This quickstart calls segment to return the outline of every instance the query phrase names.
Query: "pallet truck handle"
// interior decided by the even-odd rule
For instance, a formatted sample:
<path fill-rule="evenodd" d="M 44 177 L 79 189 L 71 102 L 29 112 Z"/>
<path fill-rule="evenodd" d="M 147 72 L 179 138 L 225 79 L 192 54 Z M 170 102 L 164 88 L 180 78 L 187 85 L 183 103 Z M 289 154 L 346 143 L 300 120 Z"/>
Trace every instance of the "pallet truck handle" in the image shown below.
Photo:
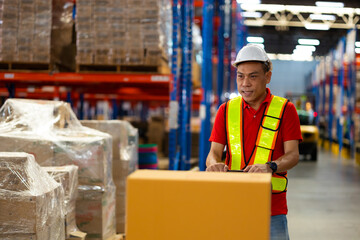
<path fill-rule="evenodd" d="M 227 172 L 244 172 L 244 170 L 227 170 Z"/>

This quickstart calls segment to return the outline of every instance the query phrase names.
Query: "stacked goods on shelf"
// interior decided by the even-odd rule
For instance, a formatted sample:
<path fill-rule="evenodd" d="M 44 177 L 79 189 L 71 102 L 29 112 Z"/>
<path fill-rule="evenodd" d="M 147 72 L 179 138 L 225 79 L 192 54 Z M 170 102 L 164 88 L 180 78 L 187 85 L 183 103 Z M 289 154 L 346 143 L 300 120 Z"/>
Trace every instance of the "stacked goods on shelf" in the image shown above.
<path fill-rule="evenodd" d="M 0 30 L 1 31 L 0 50 L 0 61 L 7 62 L 22 62 L 27 63 L 31 62 L 38 63 L 50 63 L 50 41 L 52 17 L 52 5 L 51 0 L 30 0 L 26 1 L 14 0 L 2 0 L 0 3 L 0 7 L 1 11 L 0 18 L 2 22 Z"/>
<path fill-rule="evenodd" d="M 125 201 L 126 197 L 125 193 L 126 179 L 129 173 L 135 171 L 138 160 L 138 131 L 129 123 L 125 121 L 117 120 L 100 121 L 96 120 L 84 120 L 80 122 L 84 126 L 92 128 L 110 134 L 113 139 L 113 177 L 116 188 L 116 215 L 117 233 L 125 233 Z"/>
<path fill-rule="evenodd" d="M 26 153 L 18 153 L 0 152 L 0 204 L 1 208 L 0 215 L 0 239 L 8 240 L 12 239 L 23 240 L 33 239 L 40 240 L 61 240 L 65 239 L 64 213 L 64 193 L 61 185 L 52 179 L 35 161 L 34 156 Z"/>
<path fill-rule="evenodd" d="M 148 130 L 146 134 L 147 135 L 148 143 L 151 144 L 156 144 L 158 151 L 158 155 L 159 157 L 163 157 L 163 149 L 165 133 L 165 119 L 161 116 L 152 116 L 150 122 L 149 120 Z"/>
<path fill-rule="evenodd" d="M 356 112 L 354 121 L 355 125 L 355 142 L 357 143 L 357 147 L 358 147 L 360 151 L 360 54 L 357 54 L 356 57 L 356 92 L 355 94 L 356 98 L 355 109 L 356 107 Z"/>
<path fill-rule="evenodd" d="M 51 65 L 53 70 L 64 70 L 68 71 L 70 70 L 75 71 L 75 64 L 76 46 L 73 42 L 73 27 L 74 23 L 73 18 L 73 6 L 74 8 L 73 0 L 53 0 L 52 5 L 52 18 L 51 41 Z"/>
<path fill-rule="evenodd" d="M 25 152 L 34 154 L 37 162 L 42 166 L 61 166 L 73 164 L 79 166 L 78 178 L 79 186 L 76 207 L 76 222 L 79 229 L 87 234 L 87 239 L 106 239 L 115 235 L 115 188 L 112 177 L 112 157 L 111 136 L 95 130 L 83 127 L 77 119 L 69 104 L 57 101 L 42 101 L 15 99 L 8 99 L 0 110 L 0 151 Z"/>
<path fill-rule="evenodd" d="M 162 57 L 168 58 L 168 53 L 170 49 L 171 29 L 171 4 L 169 0 L 104 0 L 100 1 L 96 0 L 77 0 L 76 24 L 77 38 L 77 56 L 76 60 L 77 64 L 116 65 L 159 65 Z"/>
<path fill-rule="evenodd" d="M 64 190 L 65 223 L 65 233 L 67 238 L 73 237 L 77 237 L 81 236 L 85 238 L 86 234 L 79 231 L 76 225 L 76 200 L 78 193 L 78 167 L 74 165 L 67 165 L 69 166 L 55 167 L 43 167 L 44 170 L 56 181 L 61 184 Z"/>

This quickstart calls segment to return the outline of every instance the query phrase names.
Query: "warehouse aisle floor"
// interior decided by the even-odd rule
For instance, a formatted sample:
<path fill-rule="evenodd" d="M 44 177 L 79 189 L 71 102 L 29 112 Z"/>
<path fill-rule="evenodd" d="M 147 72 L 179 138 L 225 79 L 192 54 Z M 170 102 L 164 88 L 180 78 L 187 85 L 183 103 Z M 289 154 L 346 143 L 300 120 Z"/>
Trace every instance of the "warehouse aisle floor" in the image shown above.
<path fill-rule="evenodd" d="M 289 171 L 288 202 L 289 211 L 288 216 L 290 240 L 309 240 L 313 239 L 320 240 L 340 240 L 344 239 L 349 240 L 356 239 L 360 239 L 360 167 L 355 165 L 353 160 L 343 159 L 326 152 L 320 152 L 318 162 L 302 161 L 293 169 Z"/>

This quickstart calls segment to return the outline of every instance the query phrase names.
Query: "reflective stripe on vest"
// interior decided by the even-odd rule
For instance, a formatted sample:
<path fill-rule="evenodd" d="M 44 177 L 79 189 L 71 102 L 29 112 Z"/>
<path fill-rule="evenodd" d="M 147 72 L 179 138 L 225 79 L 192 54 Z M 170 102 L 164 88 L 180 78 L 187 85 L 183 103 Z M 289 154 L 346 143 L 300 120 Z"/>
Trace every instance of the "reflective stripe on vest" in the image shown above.
<path fill-rule="evenodd" d="M 243 116 L 242 97 L 240 96 L 229 101 L 228 101 L 226 109 L 226 126 L 230 159 L 227 163 L 231 170 L 235 170 L 244 169 L 247 165 L 260 164 L 264 164 L 271 160 L 273 150 L 274 150 L 277 137 L 283 112 L 287 103 L 287 99 L 272 95 L 268 106 L 265 110 L 257 135 L 256 144 L 250 159 L 246 161 L 243 150 Z M 281 175 L 274 173 L 272 179 L 272 189 L 273 193 L 277 193 L 286 191 L 287 185 L 287 180 L 286 175 Z"/>

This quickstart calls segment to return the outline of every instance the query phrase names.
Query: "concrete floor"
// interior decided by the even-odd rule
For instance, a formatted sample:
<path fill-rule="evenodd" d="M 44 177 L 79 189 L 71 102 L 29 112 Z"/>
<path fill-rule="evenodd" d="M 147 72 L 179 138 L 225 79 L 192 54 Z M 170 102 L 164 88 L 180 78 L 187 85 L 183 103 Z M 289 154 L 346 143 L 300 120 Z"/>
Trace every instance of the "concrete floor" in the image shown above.
<path fill-rule="evenodd" d="M 355 165 L 353 160 L 342 159 L 326 152 L 320 152 L 318 162 L 302 161 L 293 169 L 289 171 L 288 200 L 288 206 L 289 210 L 288 217 L 290 240 L 308 240 L 312 239 L 321 240 L 354 240 L 360 239 L 360 167 Z"/>

